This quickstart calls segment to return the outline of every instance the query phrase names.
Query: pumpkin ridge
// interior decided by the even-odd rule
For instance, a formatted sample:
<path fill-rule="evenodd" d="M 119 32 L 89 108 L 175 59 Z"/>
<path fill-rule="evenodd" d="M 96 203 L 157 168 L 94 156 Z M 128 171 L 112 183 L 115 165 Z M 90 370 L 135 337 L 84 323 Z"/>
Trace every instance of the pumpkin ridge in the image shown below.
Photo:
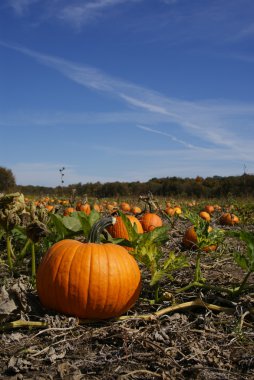
<path fill-rule="evenodd" d="M 58 308 L 64 312 L 63 308 L 62 307 L 63 303 L 65 306 L 66 302 L 67 301 L 63 300 L 63 297 L 59 296 L 59 294 L 60 287 L 57 283 L 57 276 L 59 270 L 60 270 L 63 260 L 64 262 L 66 258 L 65 257 L 66 253 L 69 251 L 69 247 L 66 247 L 62 254 L 62 256 L 57 269 L 55 277 L 53 280 L 53 287 L 55 290 L 55 301 L 57 305 Z M 68 299 L 65 294 L 65 296 L 64 298 Z M 68 283 L 69 281 L 69 275 L 68 276 Z M 67 286 L 67 288 L 69 293 L 69 289 L 68 288 Z M 67 272 L 69 273 L 69 271 Z M 69 263 L 69 260 L 68 261 Z"/>
<path fill-rule="evenodd" d="M 110 280 L 108 275 L 107 277 L 107 287 L 105 291 L 103 303 L 103 309 L 102 307 L 103 311 L 104 311 L 106 307 L 106 303 L 109 290 L 110 284 Z M 110 260 L 109 258 L 107 249 L 105 245 L 104 244 L 103 248 L 107 262 L 107 272 L 109 273 L 110 264 Z M 100 273 L 101 275 L 101 271 L 100 269 Z"/>
<path fill-rule="evenodd" d="M 129 275 L 130 270 L 129 266 L 130 260 L 131 255 L 128 252 L 128 257 L 127 255 L 126 260 L 124 260 L 121 262 L 123 269 L 123 273 L 125 274 L 125 278 L 121 277 L 121 284 L 124 280 L 124 289 L 125 293 L 124 298 L 126 299 L 128 295 L 128 289 L 131 289 L 133 285 Z M 122 299 L 121 302 L 121 310 L 119 310 L 119 314 L 123 314 L 122 313 L 123 308 L 125 308 L 125 303 L 124 305 Z"/>
<path fill-rule="evenodd" d="M 123 261 L 124 272 L 122 272 L 128 274 L 126 275 L 124 280 L 126 281 L 127 285 L 128 286 L 125 286 L 126 295 L 128 296 L 129 300 L 128 303 L 130 302 L 133 295 L 133 293 L 132 293 L 130 298 L 130 294 L 129 290 L 132 289 L 133 285 L 131 280 L 130 282 L 130 276 L 128 275 L 132 268 L 131 269 L 129 265 L 131 262 L 131 267 L 133 267 L 133 258 L 129 253 L 128 258 L 127 257 L 126 260 Z M 126 304 L 121 307 L 120 314 L 125 311 Z M 127 261 L 128 259 L 128 264 L 127 266 Z M 125 297 L 126 299 L 127 297 L 125 295 Z M 124 306 L 124 311 L 123 309 Z"/>
<path fill-rule="evenodd" d="M 90 261 L 89 277 L 88 284 L 90 284 L 90 289 L 88 289 L 88 297 L 87 304 L 92 313 L 96 312 L 99 303 L 98 300 L 98 294 L 99 296 L 99 300 L 100 302 L 101 290 L 101 273 L 100 266 L 101 246 L 99 246 L 99 248 L 94 245 L 97 243 L 89 243 L 90 253 L 91 258 Z M 94 284 L 98 284 L 97 286 Z M 96 273 L 93 272 L 96 271 Z M 93 269 L 96 268 L 95 270 Z"/>
<path fill-rule="evenodd" d="M 89 255 L 90 259 L 89 266 L 88 275 L 88 279 L 87 283 L 90 284 L 91 280 L 92 272 L 91 273 L 92 267 L 93 255 L 92 250 L 93 244 L 97 244 L 95 243 L 88 243 L 87 245 L 87 249 L 89 246 Z M 89 306 L 90 300 L 91 299 L 89 286 L 87 286 L 87 301 L 85 309 Z"/>
<path fill-rule="evenodd" d="M 88 285 L 86 284 L 87 285 L 83 288 L 79 286 L 79 290 L 78 297 L 79 303 L 78 307 L 79 309 L 81 308 L 85 310 L 87 306 L 88 292 Z M 78 285 L 86 280 L 83 278 L 83 274 L 85 270 L 85 264 L 88 258 L 88 254 L 86 253 L 85 255 L 83 252 L 84 248 L 82 245 L 80 248 L 80 254 L 82 258 L 82 260 L 79 267 L 80 268 L 79 272 L 78 281 Z M 89 274 L 90 276 L 90 272 L 89 270 Z M 91 256 L 90 254 L 89 257 Z"/>
<path fill-rule="evenodd" d="M 118 274 L 120 274 L 116 277 L 120 278 L 118 289 L 118 292 L 115 303 L 112 308 L 112 314 L 114 310 L 115 311 L 119 303 L 120 296 L 122 291 L 122 288 L 121 271 L 119 267 L 119 263 L 116 259 L 115 262 Z"/>
<path fill-rule="evenodd" d="M 74 250 L 72 258 L 70 260 L 70 265 L 68 269 L 68 273 L 67 288 L 67 299 L 74 301 L 74 305 L 71 304 L 71 302 L 67 303 L 67 307 L 68 313 L 72 312 L 70 311 L 76 308 L 75 307 L 76 301 L 74 296 L 74 298 L 70 297 L 71 291 L 71 287 L 72 283 L 70 279 L 72 274 L 72 270 L 73 264 L 75 261 L 77 252 L 80 250 L 82 253 L 82 246 L 77 245 L 75 250 Z M 80 274 L 82 266 L 80 264 L 79 267 L 79 272 L 78 279 L 80 276 Z"/>
<path fill-rule="evenodd" d="M 42 283 L 39 290 L 43 294 L 43 298 L 45 298 L 45 294 L 47 299 L 46 305 L 50 308 L 54 305 L 54 301 L 58 302 L 58 300 L 56 296 L 56 288 L 54 285 L 55 280 L 57 279 L 57 275 L 62 261 L 64 258 L 64 254 L 66 250 L 68 247 L 64 249 L 63 250 L 62 255 L 55 272 L 55 277 L 51 278 L 51 281 L 48 281 L 45 276 L 42 276 L 40 280 Z M 56 258 L 54 254 L 54 251 L 51 251 L 49 255 L 47 252 L 42 262 L 42 267 L 45 268 L 53 265 L 55 268 L 56 262 Z M 58 250 L 58 244 L 55 248 L 55 250 Z M 37 276 L 41 273 L 39 272 L 38 271 Z"/>

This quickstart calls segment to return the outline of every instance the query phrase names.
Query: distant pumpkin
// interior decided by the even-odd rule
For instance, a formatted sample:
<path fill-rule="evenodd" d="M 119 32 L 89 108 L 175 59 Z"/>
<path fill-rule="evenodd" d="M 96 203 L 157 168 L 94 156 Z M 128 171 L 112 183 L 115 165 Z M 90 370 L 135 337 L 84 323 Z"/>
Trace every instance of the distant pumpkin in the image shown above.
<path fill-rule="evenodd" d="M 214 206 L 210 205 L 206 205 L 205 204 L 204 211 L 210 214 L 212 214 L 215 210 Z"/>
<path fill-rule="evenodd" d="M 148 232 L 153 230 L 157 227 L 161 227 L 163 224 L 162 220 L 160 216 L 154 213 L 152 213 L 148 212 L 150 213 L 145 213 L 140 220 L 140 221 L 145 232 Z"/>
<path fill-rule="evenodd" d="M 239 219 L 235 214 L 229 213 L 223 213 L 220 218 L 220 223 L 224 225 L 234 225 L 239 223 Z"/>
<path fill-rule="evenodd" d="M 64 213 L 63 214 L 64 216 L 68 216 L 76 210 L 72 207 L 68 207 L 64 209 Z"/>
<path fill-rule="evenodd" d="M 116 221 L 117 222 L 112 225 L 108 226 L 107 230 L 113 238 L 120 238 L 124 239 L 129 240 L 129 235 L 127 229 L 123 220 L 121 216 L 116 216 Z M 135 216 L 131 215 L 127 215 L 127 217 L 133 226 L 136 225 L 137 233 L 141 234 L 144 232 L 142 226 L 140 222 Z M 125 248 L 128 250 L 132 250 L 132 248 L 128 247 Z"/>
<path fill-rule="evenodd" d="M 183 246 L 188 249 L 197 249 L 197 234 L 195 230 L 194 226 L 190 226 L 185 232 L 183 238 Z M 202 248 L 202 251 L 207 252 L 215 251 L 217 249 L 217 245 L 216 244 L 212 244 L 208 246 Z M 208 232 L 210 232 L 212 231 L 212 227 L 208 227 Z"/>
<path fill-rule="evenodd" d="M 141 208 L 137 206 L 133 206 L 131 209 L 131 212 L 135 215 L 140 214 L 142 212 Z"/>
<path fill-rule="evenodd" d="M 130 204 L 126 202 L 122 202 L 120 205 L 120 209 L 125 212 L 129 212 L 131 209 L 131 208 Z"/>
<path fill-rule="evenodd" d="M 212 221 L 211 220 L 211 217 L 209 213 L 205 211 L 200 211 L 199 214 L 200 217 L 208 222 Z"/>

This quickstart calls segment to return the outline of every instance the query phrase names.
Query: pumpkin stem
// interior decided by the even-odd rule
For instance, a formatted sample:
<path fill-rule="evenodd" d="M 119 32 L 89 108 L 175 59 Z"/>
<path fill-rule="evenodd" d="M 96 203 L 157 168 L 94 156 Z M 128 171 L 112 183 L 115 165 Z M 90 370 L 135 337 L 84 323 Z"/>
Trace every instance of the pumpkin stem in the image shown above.
<path fill-rule="evenodd" d="M 92 243 L 96 243 L 100 241 L 100 235 L 105 228 L 111 225 L 116 223 L 116 218 L 112 216 L 108 216 L 106 217 L 101 219 L 95 223 L 94 224 L 91 229 L 90 234 L 89 232 L 88 242 Z"/>

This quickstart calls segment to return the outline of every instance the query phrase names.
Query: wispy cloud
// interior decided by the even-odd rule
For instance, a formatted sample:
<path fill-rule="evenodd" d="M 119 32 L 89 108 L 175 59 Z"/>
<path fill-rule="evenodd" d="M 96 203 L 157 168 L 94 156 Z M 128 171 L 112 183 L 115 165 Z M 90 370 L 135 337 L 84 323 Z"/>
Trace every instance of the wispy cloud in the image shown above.
<path fill-rule="evenodd" d="M 102 17 L 114 8 L 120 5 L 126 4 L 143 1 L 144 0 L 95 0 L 91 1 L 68 5 L 62 8 L 58 15 L 58 18 L 65 21 L 78 28 L 87 23 L 95 20 Z"/>
<path fill-rule="evenodd" d="M 207 173 L 216 173 L 216 175 L 225 175 L 225 167 L 226 169 L 226 175 L 238 175 L 242 174 L 243 164 L 247 162 L 249 169 L 254 167 L 254 159 L 239 160 L 234 151 L 226 150 L 221 148 L 211 149 L 194 150 L 181 148 L 177 149 L 135 149 L 129 148 L 123 150 L 119 148 L 110 146 L 94 146 L 99 152 L 113 157 L 117 156 L 119 161 L 127 156 L 129 161 L 133 159 L 136 163 L 137 157 L 139 161 L 138 170 L 126 168 L 124 175 L 126 180 L 134 180 L 145 181 L 153 177 L 155 172 L 157 177 L 180 176 L 196 177 L 197 174 L 207 178 Z M 121 172 L 118 172 L 118 178 L 121 179 Z"/>
<path fill-rule="evenodd" d="M 254 36 L 254 23 L 252 22 L 251 24 L 244 28 L 243 29 L 239 34 L 239 38 L 252 37 Z"/>
<path fill-rule="evenodd" d="M 233 152 L 244 160 L 251 153 L 251 149 L 248 137 L 248 133 L 242 126 L 247 114 L 248 114 L 248 119 L 253 121 L 254 113 L 254 104 L 241 104 L 226 102 L 221 100 L 202 102 L 191 102 L 167 97 L 157 92 L 129 82 L 124 81 L 120 79 L 112 77 L 95 68 L 79 64 L 56 57 L 43 54 L 33 51 L 23 47 L 1 43 L 2 45 L 13 49 L 34 59 L 42 64 L 55 69 L 69 79 L 84 87 L 106 94 L 108 96 L 113 97 L 120 102 L 123 102 L 131 109 L 139 110 L 153 116 L 154 126 L 160 122 L 167 123 L 169 132 L 158 132 L 159 129 L 148 123 L 151 133 L 166 134 L 176 143 L 192 149 L 212 147 L 214 148 L 219 147 Z M 186 136 L 184 140 L 176 134 L 170 131 L 172 125 L 177 125 L 180 132 L 179 136 L 182 136 L 182 132 Z M 143 125 L 147 123 L 139 119 L 134 125 Z M 144 132 L 148 132 L 148 127 L 143 127 Z M 191 141 L 195 140 L 195 144 Z"/>
<path fill-rule="evenodd" d="M 8 4 L 14 11 L 17 15 L 21 16 L 25 14 L 33 4 L 37 3 L 41 0 L 8 0 Z"/>
<path fill-rule="evenodd" d="M 140 17 L 140 12 L 132 12 L 131 21 L 128 17 L 128 22 L 123 21 L 122 25 L 132 33 L 143 36 L 147 42 L 154 43 L 159 40 L 164 41 L 171 45 L 192 44 L 196 41 L 206 43 L 211 40 L 214 45 L 218 45 L 235 42 L 241 42 L 241 40 L 253 36 L 253 23 L 252 18 L 253 0 L 226 0 L 222 1 L 220 0 L 196 2 L 177 0 L 154 0 L 151 7 L 147 5 L 147 0 L 58 0 L 1 0 L 4 4 L 13 9 L 16 15 L 22 16 L 26 15 L 28 10 L 33 9 L 34 4 L 38 5 L 39 12 L 34 12 L 33 17 L 33 25 L 39 25 L 43 22 L 51 20 L 70 25 L 79 31 L 83 27 L 101 20 L 114 17 L 117 19 L 130 9 L 129 7 L 143 5 L 142 12 L 142 20 Z"/>
<path fill-rule="evenodd" d="M 198 148 L 199 150 L 200 148 L 193 145 L 184 141 L 183 140 L 176 137 L 171 134 L 163 132 L 159 130 L 147 127 L 148 126 L 138 125 L 137 126 L 137 127 L 145 131 L 161 135 L 167 137 L 169 137 L 173 142 L 177 142 L 178 144 L 183 145 L 188 148 L 194 149 Z"/>

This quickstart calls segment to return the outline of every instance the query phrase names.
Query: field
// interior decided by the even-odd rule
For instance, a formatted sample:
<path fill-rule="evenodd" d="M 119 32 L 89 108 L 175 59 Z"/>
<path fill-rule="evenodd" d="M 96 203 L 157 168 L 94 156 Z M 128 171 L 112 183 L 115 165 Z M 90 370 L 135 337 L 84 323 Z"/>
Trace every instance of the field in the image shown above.
<path fill-rule="evenodd" d="M 176 379 L 239 380 L 254 379 L 254 200 L 170 200 L 170 206 L 164 199 L 156 200 L 151 195 L 135 200 L 127 200 L 129 204 L 142 208 L 135 216 L 142 222 L 145 214 L 151 211 L 161 218 L 162 226 L 153 226 L 146 232 L 138 234 L 136 225 L 129 222 L 128 215 L 133 215 L 133 209 L 125 210 L 120 201 L 81 201 L 86 208 L 75 210 L 80 204 L 77 199 L 67 201 L 44 198 L 35 202 L 17 195 L 0 199 L 1 238 L 0 243 L 1 260 L 0 275 L 1 281 L 0 306 L 1 328 L 0 379 L 101 379 L 105 380 L 158 379 Z M 124 221 L 127 235 L 119 236 L 103 231 L 99 237 L 102 243 L 109 241 L 130 248 L 129 252 L 137 261 L 142 277 L 141 291 L 135 304 L 122 315 L 108 319 L 88 319 L 67 315 L 42 306 L 36 288 L 36 272 L 44 254 L 55 242 L 67 238 L 86 243 L 93 225 L 111 213 Z M 195 226 L 196 240 L 184 239 L 186 231 L 191 226 Z M 208 205 L 212 205 L 209 222 L 198 215 Z M 226 213 L 238 218 L 228 224 L 221 218 Z M 66 209 L 72 205 L 75 211 L 67 214 Z M 175 211 L 165 211 L 167 207 Z"/>

